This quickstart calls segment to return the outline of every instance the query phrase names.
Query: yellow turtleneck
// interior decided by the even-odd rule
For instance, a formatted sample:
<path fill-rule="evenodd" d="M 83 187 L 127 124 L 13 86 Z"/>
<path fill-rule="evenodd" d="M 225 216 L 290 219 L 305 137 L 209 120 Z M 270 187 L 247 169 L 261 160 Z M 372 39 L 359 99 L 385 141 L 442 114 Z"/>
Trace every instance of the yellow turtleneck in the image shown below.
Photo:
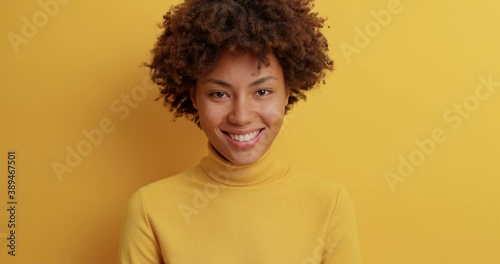
<path fill-rule="evenodd" d="M 315 176 L 280 162 L 271 148 L 254 164 L 243 166 L 236 166 L 221 158 L 209 143 L 209 155 L 201 160 L 200 164 L 186 171 L 140 188 L 130 198 L 121 237 L 118 264 L 148 264 L 152 263 L 187 264 L 245 264 L 249 263 L 266 264 L 310 264 L 314 263 L 341 264 L 361 264 L 354 208 L 349 195 L 343 187 L 327 179 Z"/>

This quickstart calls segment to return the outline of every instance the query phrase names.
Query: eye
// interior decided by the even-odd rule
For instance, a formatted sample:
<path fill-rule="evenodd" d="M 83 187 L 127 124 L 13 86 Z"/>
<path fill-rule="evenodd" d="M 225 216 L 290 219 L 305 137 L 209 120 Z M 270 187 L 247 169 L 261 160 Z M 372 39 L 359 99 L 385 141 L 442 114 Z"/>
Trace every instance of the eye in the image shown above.
<path fill-rule="evenodd" d="M 265 96 L 271 93 L 272 92 L 267 89 L 260 89 L 257 91 L 257 95 L 261 96 Z"/>
<path fill-rule="evenodd" d="M 210 96 L 216 98 L 222 98 L 227 97 L 227 94 L 225 92 L 221 91 L 217 91 L 212 93 L 211 92 Z"/>

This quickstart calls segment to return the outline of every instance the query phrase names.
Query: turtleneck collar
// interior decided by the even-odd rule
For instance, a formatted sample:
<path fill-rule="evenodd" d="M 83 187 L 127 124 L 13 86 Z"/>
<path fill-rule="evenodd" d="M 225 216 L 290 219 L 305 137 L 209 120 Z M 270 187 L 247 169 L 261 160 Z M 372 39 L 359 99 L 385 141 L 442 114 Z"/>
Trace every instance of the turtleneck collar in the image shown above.
<path fill-rule="evenodd" d="M 208 147 L 209 152 L 207 156 L 201 159 L 200 164 L 201 169 L 213 180 L 225 185 L 232 186 L 254 186 L 266 184 L 277 180 L 284 177 L 289 167 L 279 161 L 275 154 L 272 146 L 255 162 L 248 165 L 236 165 L 228 161 L 219 154 L 209 142 Z"/>

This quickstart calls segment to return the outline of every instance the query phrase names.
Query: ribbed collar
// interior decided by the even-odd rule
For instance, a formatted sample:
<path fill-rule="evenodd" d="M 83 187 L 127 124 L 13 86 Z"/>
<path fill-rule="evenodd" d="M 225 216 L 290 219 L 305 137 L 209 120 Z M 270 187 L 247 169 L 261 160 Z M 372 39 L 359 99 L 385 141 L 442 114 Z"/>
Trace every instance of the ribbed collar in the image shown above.
<path fill-rule="evenodd" d="M 207 156 L 201 159 L 200 164 L 201 169 L 211 178 L 219 183 L 230 186 L 257 186 L 264 185 L 284 177 L 288 170 L 288 166 L 282 163 L 276 156 L 272 146 L 253 164 L 245 165 L 242 166 L 233 164 L 222 157 L 219 154 L 209 142 L 208 147 L 209 152 Z"/>

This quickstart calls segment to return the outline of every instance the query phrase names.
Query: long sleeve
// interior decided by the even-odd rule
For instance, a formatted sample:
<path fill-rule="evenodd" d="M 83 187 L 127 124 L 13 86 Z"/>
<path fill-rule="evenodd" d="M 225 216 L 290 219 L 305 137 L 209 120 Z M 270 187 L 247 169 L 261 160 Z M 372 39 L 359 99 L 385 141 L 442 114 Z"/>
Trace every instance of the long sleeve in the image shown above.
<path fill-rule="evenodd" d="M 361 260 L 358 235 L 357 226 L 354 207 L 350 196 L 346 190 L 342 188 L 338 195 L 336 207 L 331 220 L 330 229 L 328 234 L 322 261 L 321 264 L 360 264 Z"/>
<path fill-rule="evenodd" d="M 159 245 L 152 228 L 149 222 L 141 191 L 140 189 L 131 196 L 128 202 L 127 209 L 121 235 L 118 258 L 118 264 L 157 264 L 164 263 L 162 259 Z"/>

